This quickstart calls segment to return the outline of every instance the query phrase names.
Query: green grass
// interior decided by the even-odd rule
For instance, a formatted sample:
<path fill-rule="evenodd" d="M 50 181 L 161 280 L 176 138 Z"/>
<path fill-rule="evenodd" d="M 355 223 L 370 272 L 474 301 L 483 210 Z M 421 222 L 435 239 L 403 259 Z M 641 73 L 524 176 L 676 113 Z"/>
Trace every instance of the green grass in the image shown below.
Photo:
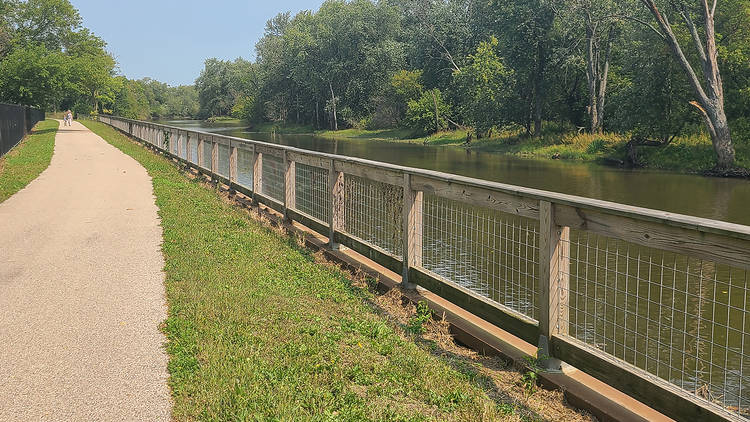
<path fill-rule="evenodd" d="M 183 176 L 173 165 L 102 123 L 83 121 L 86 126 L 143 165 L 151 175 L 163 230 L 168 318 L 163 327 L 168 339 L 169 369 L 175 420 L 377 420 L 390 421 L 519 419 L 517 403 L 490 399 L 474 370 L 467 371 L 432 353 L 427 345 L 412 341 L 372 306 L 370 290 L 355 287 L 339 270 L 315 263 L 309 251 L 247 216 L 246 212 L 223 201 L 215 191 Z"/>
<path fill-rule="evenodd" d="M 250 130 L 254 132 L 271 133 L 273 132 L 283 134 L 311 134 L 315 132 L 313 127 L 308 125 L 283 124 L 267 122 L 262 123 L 254 123 L 250 126 Z"/>
<path fill-rule="evenodd" d="M 244 123 L 244 120 L 236 118 L 229 116 L 215 116 L 207 118 L 203 122 L 210 123 L 214 123 L 235 124 L 240 125 Z"/>
<path fill-rule="evenodd" d="M 4 201 L 27 185 L 49 166 L 54 149 L 55 136 L 59 125 L 56 120 L 46 120 L 38 123 L 24 140 L 0 159 L 0 202 Z"/>

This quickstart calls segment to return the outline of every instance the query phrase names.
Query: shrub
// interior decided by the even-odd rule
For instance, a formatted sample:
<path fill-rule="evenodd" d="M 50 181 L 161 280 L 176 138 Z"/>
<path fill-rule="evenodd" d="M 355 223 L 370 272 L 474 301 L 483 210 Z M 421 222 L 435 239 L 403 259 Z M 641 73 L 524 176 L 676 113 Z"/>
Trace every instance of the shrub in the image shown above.
<path fill-rule="evenodd" d="M 447 128 L 447 122 L 446 117 L 450 111 L 450 107 L 445 102 L 439 89 L 432 89 L 434 90 L 425 91 L 418 100 L 412 100 L 408 102 L 406 114 L 406 123 L 408 127 L 422 134 L 430 134 Z M 436 108 L 438 113 L 437 122 L 435 117 Z"/>

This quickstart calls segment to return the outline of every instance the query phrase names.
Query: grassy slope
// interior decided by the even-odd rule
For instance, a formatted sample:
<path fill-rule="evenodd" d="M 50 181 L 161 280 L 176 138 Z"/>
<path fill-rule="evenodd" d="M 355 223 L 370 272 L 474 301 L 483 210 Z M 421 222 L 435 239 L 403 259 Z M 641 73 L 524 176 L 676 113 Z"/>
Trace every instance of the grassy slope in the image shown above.
<path fill-rule="evenodd" d="M 168 338 L 170 384 L 174 398 L 174 415 L 177 420 L 424 420 L 428 419 L 451 420 L 539 419 L 537 411 L 526 409 L 519 399 L 490 399 L 485 391 L 496 388 L 490 381 L 481 388 L 472 363 L 459 372 L 424 346 L 413 342 L 372 307 L 369 290 L 356 288 L 340 271 L 315 263 L 309 252 L 248 217 L 246 212 L 225 203 L 214 191 L 184 177 L 171 164 L 101 123 L 84 122 L 88 127 L 145 166 L 151 176 L 164 231 L 163 251 L 166 259 L 166 280 L 169 315 L 164 328 Z M 577 420 L 580 415 L 564 406 L 557 395 L 558 409 Z M 550 400 L 540 397 L 541 407 L 548 406 Z M 510 384 L 516 391 L 524 388 Z"/>
<path fill-rule="evenodd" d="M 23 188 L 49 166 L 54 149 L 55 136 L 59 125 L 57 121 L 51 120 L 45 120 L 37 124 L 30 135 L 25 138 L 22 142 L 0 159 L 0 202 L 4 201 L 9 197 Z"/>

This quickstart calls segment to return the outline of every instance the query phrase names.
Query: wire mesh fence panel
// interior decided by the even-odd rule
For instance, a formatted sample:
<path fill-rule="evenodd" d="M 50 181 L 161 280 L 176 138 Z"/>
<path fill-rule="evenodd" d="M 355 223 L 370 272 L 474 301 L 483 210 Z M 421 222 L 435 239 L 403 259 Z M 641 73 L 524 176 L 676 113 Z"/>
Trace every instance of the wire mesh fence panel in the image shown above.
<path fill-rule="evenodd" d="M 178 135 L 174 132 L 168 132 L 167 137 L 168 135 L 168 139 L 170 152 L 175 155 L 178 155 L 179 151 Z"/>
<path fill-rule="evenodd" d="M 230 159 L 230 150 L 229 146 L 220 144 L 218 146 L 218 166 L 217 173 L 223 176 L 229 177 Z"/>
<path fill-rule="evenodd" d="M 365 179 L 354 175 L 344 174 L 344 231 L 385 250 L 397 257 L 402 257 L 402 235 L 403 187 Z"/>
<path fill-rule="evenodd" d="M 296 180 L 295 193 L 295 208 L 299 211 L 324 222 L 329 221 L 331 203 L 330 202 L 329 177 L 329 170 L 297 163 L 295 165 L 295 176 Z"/>
<path fill-rule="evenodd" d="M 262 163 L 263 178 L 262 179 L 262 193 L 278 201 L 284 201 L 285 189 L 285 171 L 283 159 L 267 154 L 263 154 Z"/>
<path fill-rule="evenodd" d="M 184 159 L 189 161 L 189 155 L 190 151 L 188 150 L 187 139 L 187 135 L 181 135 L 181 146 L 180 157 Z"/>
<path fill-rule="evenodd" d="M 485 208 L 472 206 L 430 194 L 424 194 L 421 219 L 423 226 L 423 247 L 420 251 L 422 266 L 428 270 L 477 293 L 534 319 L 538 319 L 538 291 L 539 225 L 537 221 Z"/>
<path fill-rule="evenodd" d="M 560 323 L 568 327 L 570 336 L 670 382 L 707 400 L 719 403 L 750 418 L 750 287 L 750 276 L 746 270 L 650 248 L 586 232 L 571 231 L 568 256 L 561 257 L 570 261 L 569 270 L 563 274 L 569 278 L 568 296 L 570 305 L 568 320 Z"/>
<path fill-rule="evenodd" d="M 194 163 L 195 164 L 199 164 L 198 161 L 198 138 L 194 136 L 191 136 L 189 145 L 190 147 L 190 159 L 189 157 L 190 162 Z"/>
<path fill-rule="evenodd" d="M 253 189 L 252 151 L 238 147 L 237 152 L 237 183 L 249 189 Z"/>
<path fill-rule="evenodd" d="M 207 169 L 212 169 L 212 152 L 213 146 L 210 141 L 207 140 L 203 142 L 203 153 L 201 166 Z"/>

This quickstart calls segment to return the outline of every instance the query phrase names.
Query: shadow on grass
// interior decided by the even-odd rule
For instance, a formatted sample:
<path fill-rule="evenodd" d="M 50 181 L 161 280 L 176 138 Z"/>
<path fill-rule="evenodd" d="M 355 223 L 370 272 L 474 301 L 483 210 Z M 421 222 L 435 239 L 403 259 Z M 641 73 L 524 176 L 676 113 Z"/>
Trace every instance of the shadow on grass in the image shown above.
<path fill-rule="evenodd" d="M 31 135 L 39 135 L 56 132 L 60 131 L 60 129 L 56 128 L 48 128 L 46 129 L 36 129 L 32 130 Z"/>

